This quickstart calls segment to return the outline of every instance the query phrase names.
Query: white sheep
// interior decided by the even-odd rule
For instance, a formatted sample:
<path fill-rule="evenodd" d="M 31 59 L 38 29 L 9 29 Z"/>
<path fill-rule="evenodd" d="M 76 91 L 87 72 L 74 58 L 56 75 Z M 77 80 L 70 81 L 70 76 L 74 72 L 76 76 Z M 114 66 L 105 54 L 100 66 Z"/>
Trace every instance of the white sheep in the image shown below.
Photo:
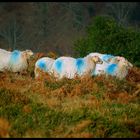
<path fill-rule="evenodd" d="M 109 60 L 109 59 L 115 57 L 113 55 L 109 54 L 103 54 L 95 52 L 96 53 L 91 53 L 86 56 L 97 56 L 104 62 L 102 64 L 98 64 L 97 62 L 95 69 L 92 73 L 92 75 L 96 75 L 94 76 L 104 74 L 105 68 L 106 67 L 108 66 Z"/>
<path fill-rule="evenodd" d="M 60 57 L 55 60 L 52 67 L 52 71 L 51 71 L 54 75 L 56 78 L 60 79 L 66 77 L 64 78 L 72 79 L 76 77 L 76 76 L 81 77 L 88 74 L 91 75 L 91 74 L 95 67 L 96 63 L 102 63 L 101 59 L 97 56 L 87 56 L 83 58 L 77 58 L 77 59 L 70 57 L 66 57 L 62 56 L 64 57 Z"/>
<path fill-rule="evenodd" d="M 111 58 L 107 61 L 109 61 L 109 63 L 110 64 L 106 65 L 105 70 L 105 74 L 107 75 L 111 75 L 116 77 L 121 80 L 122 79 L 126 77 L 128 73 L 128 70 L 132 68 L 133 66 L 126 58 L 118 56 L 114 56 L 116 57 Z"/>
<path fill-rule="evenodd" d="M 104 64 L 97 64 L 95 68 L 95 72 L 94 70 L 93 75 L 100 75 L 102 74 L 115 76 L 120 79 L 122 79 L 126 77 L 128 73 L 128 70 L 134 66 L 126 59 L 124 57 L 116 56 L 108 54 L 95 53 L 91 53 L 88 55 L 93 56 L 95 56 L 96 55 L 100 57 L 102 59 L 103 63 Z"/>
<path fill-rule="evenodd" d="M 0 49 L 0 71 L 3 71 L 8 69 L 9 68 L 8 65 L 10 59 L 11 53 L 10 51 L 7 51 L 3 49 Z"/>
<path fill-rule="evenodd" d="M 23 51 L 15 50 L 12 52 L 1 49 L 0 50 L 0 71 L 8 70 L 9 71 L 16 72 L 20 72 L 27 69 L 28 65 L 28 61 L 29 59 L 33 54 L 34 53 L 30 50 L 27 50 Z"/>
<path fill-rule="evenodd" d="M 46 73 L 51 74 L 51 72 L 50 72 L 54 61 L 55 61 L 53 58 L 45 57 L 38 59 L 35 64 L 35 68 L 34 72 L 35 74 L 35 78 L 37 78 L 41 75 L 40 71 L 42 71 Z"/>

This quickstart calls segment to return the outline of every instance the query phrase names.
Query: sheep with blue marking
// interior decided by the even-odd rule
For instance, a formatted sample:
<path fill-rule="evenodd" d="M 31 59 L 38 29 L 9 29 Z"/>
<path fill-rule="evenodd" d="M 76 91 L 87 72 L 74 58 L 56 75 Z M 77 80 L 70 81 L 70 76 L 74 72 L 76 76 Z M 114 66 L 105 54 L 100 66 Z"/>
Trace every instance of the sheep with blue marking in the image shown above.
<path fill-rule="evenodd" d="M 109 63 L 109 59 L 115 57 L 113 55 L 109 54 L 103 54 L 95 52 L 96 53 L 91 53 L 87 55 L 90 56 L 97 56 L 104 62 L 101 64 L 96 64 L 95 70 L 92 72 L 92 75 L 96 75 L 94 76 L 104 74 L 105 70 L 105 67 L 107 67 Z"/>
<path fill-rule="evenodd" d="M 12 52 L 1 49 L 0 50 L 0 71 L 4 71 L 7 70 L 13 72 L 20 72 L 26 70 L 27 70 L 28 66 L 28 61 L 29 59 L 33 54 L 34 53 L 30 50 L 21 51 L 17 50 L 12 51 Z"/>
<path fill-rule="evenodd" d="M 55 60 L 52 58 L 47 57 L 43 57 L 43 58 L 38 59 L 35 64 L 35 68 L 34 72 L 35 74 L 35 78 L 39 78 L 41 76 L 41 72 L 42 72 L 46 73 L 51 74 L 51 70 L 53 63 Z"/>
<path fill-rule="evenodd" d="M 93 75 L 100 75 L 102 74 L 115 76 L 120 79 L 122 79 L 126 77 L 128 73 L 128 70 L 132 68 L 133 66 L 128 60 L 123 57 L 110 55 L 111 54 L 109 54 L 93 53 L 88 54 L 91 56 L 92 56 L 96 55 L 100 57 L 102 59 L 103 63 L 104 64 L 97 64 L 94 73 L 93 71 Z"/>
<path fill-rule="evenodd" d="M 105 68 L 105 74 L 107 75 L 111 75 L 116 77 L 121 80 L 122 79 L 123 79 L 127 76 L 129 69 L 131 69 L 133 66 L 126 58 L 118 56 L 114 56 L 116 57 L 111 58 L 107 61 L 109 61 L 109 63 Z"/>
<path fill-rule="evenodd" d="M 83 58 L 77 58 L 77 59 L 72 57 L 68 57 L 62 56 L 64 57 L 60 57 L 55 60 L 52 67 L 52 72 L 56 78 L 61 79 L 65 77 L 65 78 L 72 79 L 76 77 L 76 76 L 81 77 L 87 75 L 91 75 L 91 74 L 95 67 L 96 63 L 102 63 L 101 59 L 97 56 L 87 56 Z"/>

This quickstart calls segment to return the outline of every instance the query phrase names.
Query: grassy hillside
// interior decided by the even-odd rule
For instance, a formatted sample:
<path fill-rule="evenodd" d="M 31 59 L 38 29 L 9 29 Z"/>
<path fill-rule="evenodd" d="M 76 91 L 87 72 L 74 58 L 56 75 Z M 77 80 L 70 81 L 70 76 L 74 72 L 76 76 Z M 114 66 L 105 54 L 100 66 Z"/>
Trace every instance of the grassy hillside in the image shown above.
<path fill-rule="evenodd" d="M 0 74 L 0 137 L 67 137 L 82 137 L 87 138 L 91 137 L 95 138 L 110 137 L 140 137 L 140 69 L 135 67 L 129 72 L 129 76 L 124 80 L 120 81 L 112 77 L 107 78 L 103 76 L 97 77 L 86 77 L 82 79 L 76 79 L 72 80 L 64 79 L 60 81 L 56 81 L 53 77 L 46 75 L 44 80 L 35 80 L 33 71 L 34 65 L 35 60 L 33 60 L 27 74 L 14 74 L 9 72 L 1 73 Z"/>

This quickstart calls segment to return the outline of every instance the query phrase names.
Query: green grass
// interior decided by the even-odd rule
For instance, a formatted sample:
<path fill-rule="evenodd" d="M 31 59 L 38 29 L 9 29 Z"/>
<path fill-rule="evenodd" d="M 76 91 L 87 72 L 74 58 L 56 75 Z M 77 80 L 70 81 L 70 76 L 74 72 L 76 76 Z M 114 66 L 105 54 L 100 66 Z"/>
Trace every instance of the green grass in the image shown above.
<path fill-rule="evenodd" d="M 19 137 L 44 137 L 49 138 L 56 137 L 54 138 L 67 137 L 65 138 L 74 137 L 80 137 L 105 138 L 109 138 L 113 137 L 124 138 L 140 137 L 140 98 L 139 93 L 135 94 L 135 92 L 139 90 L 139 82 L 128 80 L 120 81 L 114 78 L 96 77 L 81 79 L 70 80 L 64 79 L 60 81 L 50 80 L 41 81 L 37 81 L 33 78 L 28 75 L 20 76 L 14 75 L 16 74 L 5 75 L 1 73 L 0 76 L 4 77 L 2 82 L 0 80 L 0 137 L 8 137 L 12 138 Z M 7 121 L 9 125 L 5 126 Z"/>

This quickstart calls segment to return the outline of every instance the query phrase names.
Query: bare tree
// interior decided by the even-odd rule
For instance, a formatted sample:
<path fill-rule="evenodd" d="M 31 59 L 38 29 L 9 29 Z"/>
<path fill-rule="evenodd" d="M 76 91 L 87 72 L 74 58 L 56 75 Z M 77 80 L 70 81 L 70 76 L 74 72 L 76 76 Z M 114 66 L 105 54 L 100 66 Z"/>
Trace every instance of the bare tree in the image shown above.
<path fill-rule="evenodd" d="M 110 2 L 106 4 L 107 10 L 107 14 L 111 15 L 112 16 L 116 19 L 118 23 L 124 25 L 128 25 L 128 21 L 130 17 L 131 12 L 133 11 L 136 6 L 136 2 L 112 2 L 112 3 Z"/>
<path fill-rule="evenodd" d="M 21 26 L 17 23 L 16 18 L 14 15 L 7 21 L 7 25 L 6 22 L 2 27 L 0 31 L 1 38 L 2 36 L 8 43 L 8 47 L 14 50 L 15 49 L 17 48 L 17 45 L 23 34 Z"/>
<path fill-rule="evenodd" d="M 42 34 L 45 38 L 48 34 L 48 24 L 49 20 L 48 13 L 50 3 L 46 2 L 45 3 L 43 2 L 39 2 L 34 4 L 36 7 L 36 12 L 34 16 L 35 16 L 35 20 L 39 30 L 40 34 Z"/>
<path fill-rule="evenodd" d="M 66 2 L 68 3 L 63 3 L 61 4 L 62 8 L 64 8 L 66 12 L 69 12 L 71 14 L 72 18 L 73 26 L 77 28 L 78 29 L 84 28 L 87 24 L 86 13 L 87 12 L 88 14 L 88 11 L 86 7 L 86 6 L 90 6 L 89 5 L 85 5 L 85 3 L 73 2 Z"/>

